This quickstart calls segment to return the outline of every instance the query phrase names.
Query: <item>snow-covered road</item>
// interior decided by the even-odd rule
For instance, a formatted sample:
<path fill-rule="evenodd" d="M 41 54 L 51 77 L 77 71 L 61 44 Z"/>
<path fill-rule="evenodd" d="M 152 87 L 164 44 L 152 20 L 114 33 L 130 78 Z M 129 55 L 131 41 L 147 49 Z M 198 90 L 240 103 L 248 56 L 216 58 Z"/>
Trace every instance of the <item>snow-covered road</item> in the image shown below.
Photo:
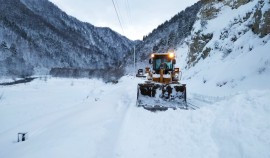
<path fill-rule="evenodd" d="M 201 108 L 194 110 L 172 110 L 154 113 L 135 106 L 136 100 L 136 85 L 142 80 L 126 76 L 121 79 L 118 84 L 106 84 L 98 80 L 78 79 L 63 79 L 51 78 L 46 80 L 38 79 L 30 83 L 5 87 L 0 87 L 1 98 L 0 103 L 0 158 L 21 158 L 76 157 L 129 158 L 148 157 L 164 157 L 173 158 L 186 157 L 190 158 L 205 157 L 256 157 L 265 158 L 270 157 L 270 105 L 270 90 L 253 90 L 235 93 L 230 96 L 217 96 L 213 97 L 200 94 L 189 93 L 189 101 Z M 28 141 L 17 143 L 17 132 L 29 132 Z"/>

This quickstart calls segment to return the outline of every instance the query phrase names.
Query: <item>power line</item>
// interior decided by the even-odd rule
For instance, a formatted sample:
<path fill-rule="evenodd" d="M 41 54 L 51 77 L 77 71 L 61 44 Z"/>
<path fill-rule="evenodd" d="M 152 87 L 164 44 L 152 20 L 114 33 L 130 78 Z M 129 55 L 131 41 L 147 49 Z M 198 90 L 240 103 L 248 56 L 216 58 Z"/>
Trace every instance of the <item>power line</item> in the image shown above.
<path fill-rule="evenodd" d="M 131 13 L 129 2 L 129 0 L 125 0 L 125 5 L 127 13 L 127 17 L 128 19 L 129 25 L 132 25 L 132 20 L 131 15 L 130 11 Z"/>
<path fill-rule="evenodd" d="M 117 11 L 116 6 L 114 2 L 114 0 L 112 0 L 113 5 L 115 9 L 115 13 L 116 12 L 119 23 L 123 32 L 123 34 L 125 34 L 124 31 L 123 27 L 121 23 L 119 15 Z"/>
<path fill-rule="evenodd" d="M 122 12 L 121 7 L 121 0 L 119 5 L 119 1 L 117 0 L 114 1 L 115 3 L 116 8 L 118 11 L 119 18 L 125 31 L 126 31 L 126 25 L 125 27 L 126 23 L 125 25 L 126 18 L 125 20 L 126 17 L 122 15 L 127 15 L 120 12 Z"/>

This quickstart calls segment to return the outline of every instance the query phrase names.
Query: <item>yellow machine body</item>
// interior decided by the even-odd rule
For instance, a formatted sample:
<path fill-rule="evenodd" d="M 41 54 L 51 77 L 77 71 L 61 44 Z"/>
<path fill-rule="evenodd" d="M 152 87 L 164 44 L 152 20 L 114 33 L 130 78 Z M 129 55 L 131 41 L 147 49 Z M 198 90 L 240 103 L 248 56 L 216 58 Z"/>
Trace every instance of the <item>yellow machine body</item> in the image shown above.
<path fill-rule="evenodd" d="M 148 80 L 144 83 L 138 84 L 137 95 L 137 106 L 141 106 L 149 110 L 153 110 L 173 108 L 184 107 L 186 106 L 186 85 L 179 82 L 181 74 L 180 68 L 175 68 L 176 61 L 176 57 L 175 53 L 152 53 L 148 63 L 152 66 L 150 67 L 145 67 L 145 73 Z"/>

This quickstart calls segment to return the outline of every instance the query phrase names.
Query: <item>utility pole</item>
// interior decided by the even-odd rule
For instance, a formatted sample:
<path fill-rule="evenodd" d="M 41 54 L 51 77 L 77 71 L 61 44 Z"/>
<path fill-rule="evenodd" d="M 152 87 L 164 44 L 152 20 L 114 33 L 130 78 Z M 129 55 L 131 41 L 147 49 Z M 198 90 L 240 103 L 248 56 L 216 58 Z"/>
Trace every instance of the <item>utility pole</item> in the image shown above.
<path fill-rule="evenodd" d="M 136 74 L 136 58 L 135 49 L 135 45 L 134 47 L 134 77 Z"/>

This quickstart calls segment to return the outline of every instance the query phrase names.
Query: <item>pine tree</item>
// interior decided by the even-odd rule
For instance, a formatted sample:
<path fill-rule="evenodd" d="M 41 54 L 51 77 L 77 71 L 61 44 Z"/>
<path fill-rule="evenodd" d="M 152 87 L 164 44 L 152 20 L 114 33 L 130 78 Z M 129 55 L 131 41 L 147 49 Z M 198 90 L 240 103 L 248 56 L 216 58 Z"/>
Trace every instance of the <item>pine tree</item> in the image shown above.
<path fill-rule="evenodd" d="M 1 42 L 1 47 L 7 49 L 8 47 L 7 48 L 7 43 L 4 41 Z"/>
<path fill-rule="evenodd" d="M 176 33 L 175 32 L 171 32 L 168 39 L 168 44 L 169 48 L 175 47 L 174 46 L 176 43 Z"/>
<path fill-rule="evenodd" d="M 13 42 L 10 47 L 10 51 L 13 53 L 15 54 L 13 55 L 17 55 L 17 49 L 15 44 Z"/>

